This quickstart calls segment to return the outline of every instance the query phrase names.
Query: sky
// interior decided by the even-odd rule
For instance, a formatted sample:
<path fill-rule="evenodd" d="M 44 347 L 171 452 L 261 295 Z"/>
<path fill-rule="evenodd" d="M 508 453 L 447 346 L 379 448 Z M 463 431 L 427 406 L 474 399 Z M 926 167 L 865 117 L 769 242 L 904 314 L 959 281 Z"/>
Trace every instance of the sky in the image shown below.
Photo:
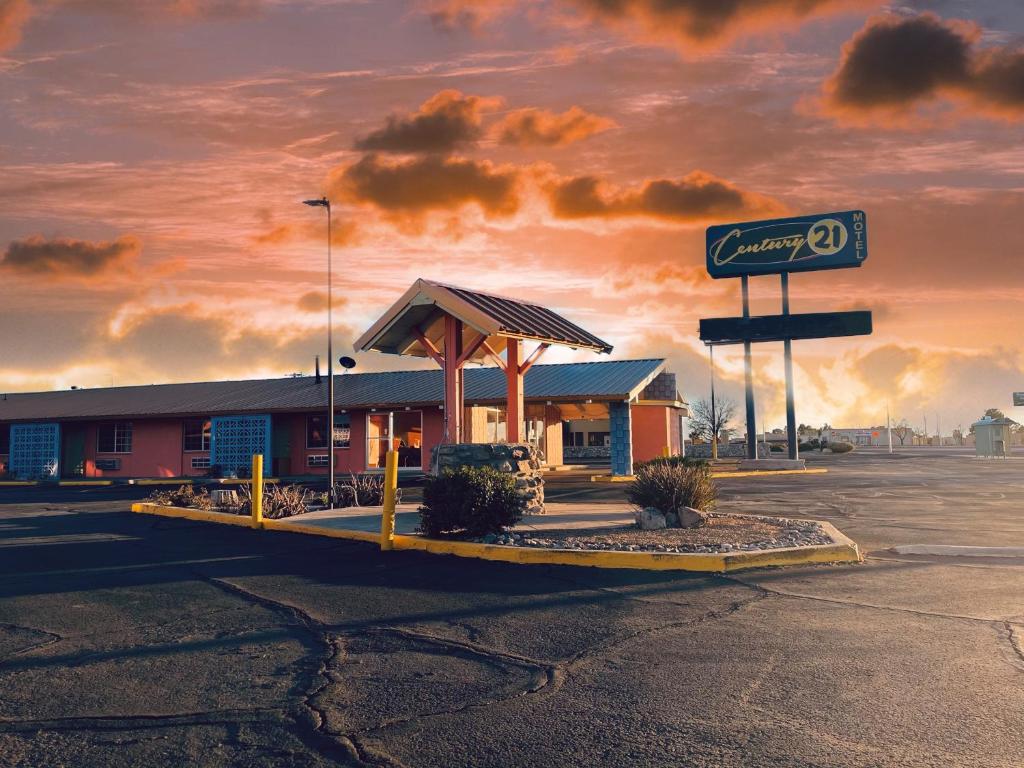
<path fill-rule="evenodd" d="M 858 208 L 868 215 L 868 259 L 861 268 L 794 275 L 791 283 L 792 311 L 873 310 L 872 336 L 794 342 L 797 419 L 846 427 L 882 425 L 886 414 L 948 433 L 995 406 L 1023 420 L 1010 395 L 1024 384 L 1024 6 L 1014 0 L 919 0 L 902 4 L 851 0 L 0 0 L 0 390 L 8 392 L 311 373 L 315 354 L 325 355 L 325 216 L 300 201 L 328 194 L 334 209 L 335 349 L 343 352 L 419 276 L 547 304 L 614 345 L 613 358 L 666 357 L 689 401 L 708 396 L 708 352 L 696 338 L 699 318 L 739 314 L 739 281 L 709 279 L 704 266 L 704 230 L 710 224 Z M 785 425 L 782 344 L 759 344 L 753 353 L 759 421 L 769 427 Z M 742 350 L 722 347 L 715 354 L 717 392 L 742 403 Z M 778 312 L 778 278 L 751 279 L 752 312 Z M 426 366 L 422 361 L 361 352 L 359 371 Z M 544 362 L 594 359 L 593 353 L 551 350 Z"/>

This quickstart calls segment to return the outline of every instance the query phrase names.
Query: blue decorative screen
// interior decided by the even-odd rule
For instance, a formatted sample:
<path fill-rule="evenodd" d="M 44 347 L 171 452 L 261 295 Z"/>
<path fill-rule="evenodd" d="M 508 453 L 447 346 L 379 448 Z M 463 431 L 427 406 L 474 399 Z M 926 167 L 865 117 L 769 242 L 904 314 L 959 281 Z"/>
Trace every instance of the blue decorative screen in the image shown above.
<path fill-rule="evenodd" d="M 55 479 L 59 477 L 60 429 L 57 423 L 13 424 L 10 429 L 10 454 L 9 461 L 11 473 L 19 479 Z"/>
<path fill-rule="evenodd" d="M 264 458 L 264 475 L 269 475 L 271 464 L 271 417 L 267 415 L 220 416 L 212 418 L 211 453 L 211 465 L 219 467 L 225 474 L 236 473 L 243 476 L 251 470 L 253 454 L 262 454 Z"/>

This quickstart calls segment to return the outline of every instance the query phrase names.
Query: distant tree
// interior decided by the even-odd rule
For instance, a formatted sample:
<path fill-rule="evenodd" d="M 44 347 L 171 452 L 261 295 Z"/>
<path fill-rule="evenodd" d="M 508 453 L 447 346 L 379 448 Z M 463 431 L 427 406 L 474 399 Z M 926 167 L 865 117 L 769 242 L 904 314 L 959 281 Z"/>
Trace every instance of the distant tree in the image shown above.
<path fill-rule="evenodd" d="M 717 458 L 717 442 L 719 434 L 729 425 L 735 414 L 736 407 L 734 402 L 726 398 L 717 398 L 714 410 L 709 399 L 702 399 L 695 402 L 692 407 L 690 418 L 691 436 L 696 435 L 700 438 L 709 440 L 713 447 L 713 455 Z"/>
<path fill-rule="evenodd" d="M 985 410 L 983 418 L 999 419 L 1006 418 L 1004 412 L 997 408 L 989 408 Z M 974 434 L 975 428 L 973 424 L 969 428 L 969 434 Z"/>
<path fill-rule="evenodd" d="M 905 418 L 900 420 L 900 421 L 891 427 L 892 434 L 897 437 L 901 446 L 905 445 L 905 440 L 909 437 L 913 435 L 913 430 Z"/>

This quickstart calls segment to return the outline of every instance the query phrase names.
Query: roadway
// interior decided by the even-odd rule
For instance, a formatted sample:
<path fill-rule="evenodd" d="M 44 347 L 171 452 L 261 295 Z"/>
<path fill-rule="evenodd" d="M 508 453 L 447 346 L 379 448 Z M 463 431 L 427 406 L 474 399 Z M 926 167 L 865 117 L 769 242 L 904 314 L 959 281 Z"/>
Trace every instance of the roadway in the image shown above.
<path fill-rule="evenodd" d="M 1018 768 L 1024 763 L 1024 559 L 897 556 L 889 548 L 912 542 L 1024 547 L 1024 461 L 985 462 L 948 452 L 896 454 L 859 451 L 843 457 L 811 456 L 831 471 L 826 475 L 728 479 L 721 484 L 722 509 L 829 519 L 867 548 L 869 559 L 862 565 L 751 571 L 731 578 L 491 563 L 412 553 L 381 553 L 369 545 L 133 515 L 108 489 L 57 497 L 0 496 L 0 766 L 153 766 L 967 766 Z M 622 487 L 588 485 L 578 476 L 550 476 L 549 498 L 613 499 Z"/>

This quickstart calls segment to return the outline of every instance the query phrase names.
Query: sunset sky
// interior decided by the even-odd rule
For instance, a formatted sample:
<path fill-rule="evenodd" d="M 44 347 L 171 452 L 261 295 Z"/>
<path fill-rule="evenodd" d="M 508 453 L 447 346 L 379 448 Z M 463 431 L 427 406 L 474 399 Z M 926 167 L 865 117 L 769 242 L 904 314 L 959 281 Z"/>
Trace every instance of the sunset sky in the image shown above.
<path fill-rule="evenodd" d="M 350 354 L 352 341 L 418 276 L 546 303 L 615 346 L 613 358 L 667 356 L 689 400 L 708 392 L 707 352 L 697 339 L 698 318 L 739 314 L 739 281 L 709 279 L 704 268 L 704 229 L 709 224 L 861 207 L 868 213 L 869 257 L 863 268 L 796 275 L 792 280 L 793 311 L 871 308 L 876 328 L 871 337 L 795 343 L 798 421 L 851 427 L 884 423 L 885 408 L 919 426 L 939 414 L 945 434 L 995 406 L 1024 421 L 1009 396 L 1024 385 L 1024 5 L 1014 0 L 926 0 L 890 6 L 871 0 L 188 0 L 0 0 L 0 390 L 14 391 L 310 373 L 315 353 L 324 354 L 324 215 L 300 201 L 327 193 L 335 209 L 336 350 Z M 755 347 L 758 408 L 770 427 L 784 425 L 781 343 Z M 733 348 L 716 353 L 722 390 L 741 401 L 742 356 Z M 778 278 L 752 279 L 753 312 L 778 312 Z M 418 362 L 370 353 L 358 355 L 360 370 L 409 367 Z M 544 362 L 596 358 L 569 350 L 550 353 Z"/>

